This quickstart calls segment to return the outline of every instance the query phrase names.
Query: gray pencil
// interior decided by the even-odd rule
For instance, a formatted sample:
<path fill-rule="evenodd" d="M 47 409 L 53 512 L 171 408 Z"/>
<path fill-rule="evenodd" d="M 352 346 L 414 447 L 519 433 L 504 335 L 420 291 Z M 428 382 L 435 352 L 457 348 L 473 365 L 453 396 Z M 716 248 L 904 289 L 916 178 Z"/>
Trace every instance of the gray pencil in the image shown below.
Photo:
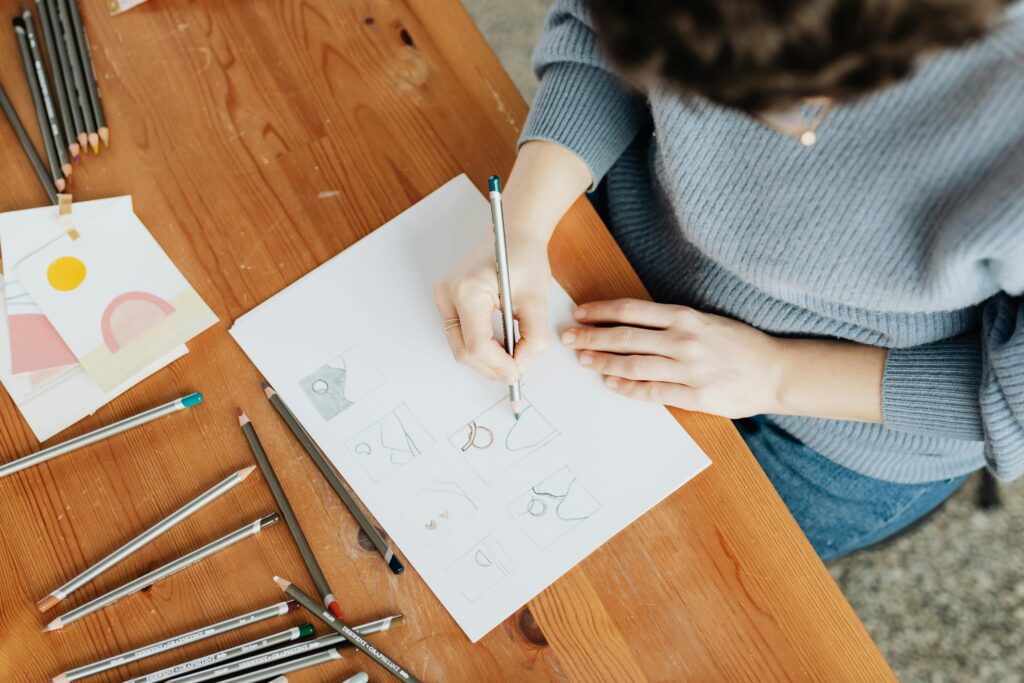
<path fill-rule="evenodd" d="M 37 151 L 31 141 L 20 119 L 14 109 L 1 84 L 0 86 L 0 105 L 20 142 L 33 168 L 44 188 L 52 204 L 56 205 L 58 201 L 55 187 Z"/>
<path fill-rule="evenodd" d="M 141 533 L 52 592 L 36 604 L 41 613 L 53 607 L 72 593 L 149 542 L 155 539 L 179 523 L 235 487 L 247 478 L 256 467 L 250 466 L 232 474 Z"/>
<path fill-rule="evenodd" d="M 68 683 L 175 649 L 278 616 L 284 615 L 299 608 L 297 601 L 284 601 L 178 635 L 66 671 L 52 679 L 52 683 Z"/>
<path fill-rule="evenodd" d="M 154 570 L 62 615 L 48 624 L 43 630 L 48 631 L 58 630 L 98 610 L 154 584 L 240 541 L 256 534 L 280 520 L 276 512 L 263 517 L 176 559 Z"/>
<path fill-rule="evenodd" d="M 63 192 L 66 186 L 66 182 L 62 175 L 54 141 L 45 109 L 32 61 L 24 20 L 19 16 L 13 19 L 13 25 L 24 67 L 24 71 L 31 94 L 44 147 L 51 177 L 57 192 Z"/>
<path fill-rule="evenodd" d="M 404 570 L 404 565 L 363 510 L 349 489 L 335 472 L 318 446 L 312 439 L 281 397 L 268 383 L 264 382 L 263 389 L 270 402 L 303 447 L 309 457 L 316 465 L 325 479 L 355 519 L 364 533 L 382 556 L 394 574 L 401 574 Z"/>
<path fill-rule="evenodd" d="M 74 105 L 76 103 L 83 119 L 84 131 L 79 133 L 78 140 L 84 149 L 88 143 L 92 145 L 94 153 L 98 152 L 98 136 L 90 102 L 85 83 L 84 73 L 77 46 L 69 8 L 68 0 L 56 0 L 58 17 L 68 59 L 75 91 Z"/>
<path fill-rule="evenodd" d="M 80 154 L 81 148 L 87 144 L 87 138 L 83 116 L 78 99 L 78 94 L 75 87 L 74 74 L 71 65 L 60 19 L 60 14 L 56 0 L 45 0 L 45 5 L 52 25 L 56 51 L 54 59 L 60 64 L 63 79 L 62 83 L 72 122 L 72 130 L 69 134 L 69 138 L 75 140 L 76 153 Z"/>
<path fill-rule="evenodd" d="M 283 631 L 184 662 L 147 674 L 127 680 L 123 683 L 157 683 L 227 661 L 281 644 L 310 636 L 314 631 L 312 624 L 307 623 Z"/>
<path fill-rule="evenodd" d="M 196 392 L 100 428 L 93 431 L 0 465 L 0 478 L 12 474 L 102 440 L 170 414 L 200 404 L 203 400 L 202 393 Z"/>
<path fill-rule="evenodd" d="M 92 136 L 94 129 L 106 146 L 108 142 L 108 133 L 102 103 L 101 94 L 97 83 L 95 68 L 92 58 L 91 50 L 81 17 L 77 0 L 66 0 L 70 13 L 71 24 L 74 31 L 84 78 L 84 82 L 92 112 L 97 128 L 90 130 L 89 139 L 95 153 L 99 150 Z"/>
<path fill-rule="evenodd" d="M 69 154 L 76 163 L 79 159 L 80 148 L 75 138 L 76 133 L 71 114 L 62 64 L 57 50 L 58 36 L 54 28 L 54 21 L 44 0 L 36 0 L 36 5 L 46 49 L 47 56 L 53 80 L 53 92 L 56 97 L 57 105 L 63 127 L 64 140 L 68 147 Z"/>
<path fill-rule="evenodd" d="M 224 679 L 218 683 L 255 683 L 266 681 L 272 677 L 317 666 L 344 658 L 348 654 L 337 648 L 332 648 L 293 660 L 277 664 L 273 666 Z M 357 679 L 358 682 L 365 683 L 369 678 Z"/>
<path fill-rule="evenodd" d="M 67 147 L 59 121 L 57 109 L 52 96 L 33 17 L 30 11 L 26 9 L 21 15 L 24 25 L 37 81 L 47 117 L 50 132 L 52 137 L 62 173 L 65 178 L 70 177 L 72 170 Z"/>
<path fill-rule="evenodd" d="M 263 668 L 272 664 L 316 651 L 328 647 L 348 647 L 352 645 L 341 634 L 330 634 L 311 640 L 295 644 L 209 669 L 174 678 L 169 683 L 200 683 L 224 676 L 240 673 L 255 668 Z M 365 636 L 399 627 L 405 623 L 402 614 L 362 624 L 353 628 L 358 634 Z"/>
<path fill-rule="evenodd" d="M 276 504 L 282 515 L 318 592 L 323 600 L 324 605 L 336 613 L 341 613 L 327 581 L 298 522 L 293 510 L 273 469 L 252 424 L 247 416 L 239 408 L 238 413 L 240 427 L 270 489 Z"/>

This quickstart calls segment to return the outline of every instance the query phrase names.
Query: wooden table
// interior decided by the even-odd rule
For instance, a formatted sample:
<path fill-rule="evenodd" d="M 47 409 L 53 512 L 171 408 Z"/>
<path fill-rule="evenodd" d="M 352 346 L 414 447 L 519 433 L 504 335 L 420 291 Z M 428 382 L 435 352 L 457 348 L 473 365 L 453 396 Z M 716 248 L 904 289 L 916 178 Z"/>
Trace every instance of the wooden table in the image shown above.
<path fill-rule="evenodd" d="M 55 439 L 62 440 L 195 389 L 206 393 L 207 404 L 0 481 L 0 681 L 45 681 L 62 670 L 278 601 L 271 575 L 306 576 L 283 524 L 55 634 L 42 634 L 36 600 L 177 506 L 251 460 L 234 418 L 239 405 L 253 418 L 291 497 L 316 502 L 298 513 L 353 621 L 405 612 L 409 626 L 378 641 L 423 679 L 434 681 L 642 680 L 661 681 L 783 680 L 876 681 L 895 677 L 728 421 L 698 414 L 676 416 L 714 461 L 713 466 L 616 537 L 477 644 L 472 646 L 413 569 L 396 578 L 357 539 L 357 528 L 263 398 L 256 371 L 226 332 L 231 321 L 463 171 L 478 179 L 510 170 L 526 105 L 462 7 L 454 0 L 156 0 L 112 19 L 101 0 L 86 0 L 84 9 L 112 133 L 112 147 L 76 166 L 72 186 L 79 200 L 131 193 L 138 214 L 222 321 L 190 344 L 190 354 Z M 577 300 L 643 294 L 641 285 L 592 211 L 582 200 L 561 224 L 551 249 L 556 276 Z M 67 601 L 72 607 L 272 509 L 272 498 L 259 476 L 88 585 Z M 0 211 L 37 206 L 46 200 L 5 123 L 0 126 Z M 89 680 L 113 681 L 279 629 L 304 617 L 299 613 Z M 13 36 L 0 40 L 2 80 L 29 130 L 37 132 Z M 38 446 L 6 394 L 0 401 L 0 458 L 6 461 Z M 378 682 L 386 677 L 360 656 L 290 677 L 291 682 L 336 681 L 363 668 Z M 10 17 L 19 2 L 1 0 Z"/>

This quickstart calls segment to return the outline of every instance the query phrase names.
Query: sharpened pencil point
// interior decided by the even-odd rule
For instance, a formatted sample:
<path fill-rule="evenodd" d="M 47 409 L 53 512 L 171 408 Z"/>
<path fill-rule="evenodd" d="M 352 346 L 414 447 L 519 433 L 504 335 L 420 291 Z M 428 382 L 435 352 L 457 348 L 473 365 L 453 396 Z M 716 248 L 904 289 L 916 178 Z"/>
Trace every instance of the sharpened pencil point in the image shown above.
<path fill-rule="evenodd" d="M 257 467 L 253 465 L 243 469 L 238 472 L 241 480 L 245 480 Z"/>
<path fill-rule="evenodd" d="M 60 602 L 60 598 L 52 594 L 51 594 L 37 602 L 37 607 L 40 612 L 46 612 Z"/>
<path fill-rule="evenodd" d="M 61 165 L 61 171 L 65 178 L 69 178 L 73 171 L 73 166 L 70 163 Z"/>
<path fill-rule="evenodd" d="M 99 137 L 97 133 L 88 133 L 88 141 L 91 148 L 94 154 L 99 154 Z"/>
<path fill-rule="evenodd" d="M 274 576 L 273 579 L 276 584 L 284 591 L 291 585 L 288 581 L 277 576 Z"/>
<path fill-rule="evenodd" d="M 63 627 L 63 623 L 60 617 L 59 617 L 48 624 L 43 628 L 43 632 L 48 632 L 52 631 L 59 630 Z"/>
<path fill-rule="evenodd" d="M 52 683 L 68 683 L 68 678 L 66 674 L 62 673 L 52 679 Z"/>
<path fill-rule="evenodd" d="M 246 414 L 240 409 L 237 409 L 237 413 L 240 426 L 243 426 L 251 422 L 250 421 Z"/>

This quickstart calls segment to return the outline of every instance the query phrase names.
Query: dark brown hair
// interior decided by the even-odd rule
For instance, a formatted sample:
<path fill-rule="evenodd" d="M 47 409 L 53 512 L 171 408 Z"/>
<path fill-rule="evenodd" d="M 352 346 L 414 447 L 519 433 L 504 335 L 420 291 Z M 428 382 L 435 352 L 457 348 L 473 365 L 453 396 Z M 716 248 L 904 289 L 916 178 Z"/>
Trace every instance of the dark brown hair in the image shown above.
<path fill-rule="evenodd" d="M 653 80 L 751 113 L 791 106 L 804 97 L 828 97 L 841 102 L 887 86 L 908 75 L 923 54 L 964 44 L 985 34 L 1005 12 L 1005 0 L 588 0 L 599 38 L 610 58 L 628 79 L 649 83 Z"/>

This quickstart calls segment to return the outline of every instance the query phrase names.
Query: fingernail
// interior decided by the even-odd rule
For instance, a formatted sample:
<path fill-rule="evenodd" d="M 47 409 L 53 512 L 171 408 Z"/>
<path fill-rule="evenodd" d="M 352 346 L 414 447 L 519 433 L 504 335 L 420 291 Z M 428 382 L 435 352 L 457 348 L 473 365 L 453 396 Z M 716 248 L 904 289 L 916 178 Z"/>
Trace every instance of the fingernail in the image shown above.
<path fill-rule="evenodd" d="M 588 366 L 592 364 L 594 359 L 592 355 L 588 353 L 584 353 L 580 355 L 579 360 L 580 364 L 584 366 Z"/>
<path fill-rule="evenodd" d="M 586 309 L 582 307 L 578 307 L 575 312 L 576 318 L 581 319 L 585 319 L 588 314 Z"/>
<path fill-rule="evenodd" d="M 606 387 L 607 386 L 611 388 L 616 388 L 619 384 L 619 380 L 615 377 L 609 376 L 605 378 Z"/>
<path fill-rule="evenodd" d="M 576 336 L 575 332 L 571 330 L 567 330 L 561 335 L 561 339 L 564 344 L 571 344 L 576 341 Z"/>

